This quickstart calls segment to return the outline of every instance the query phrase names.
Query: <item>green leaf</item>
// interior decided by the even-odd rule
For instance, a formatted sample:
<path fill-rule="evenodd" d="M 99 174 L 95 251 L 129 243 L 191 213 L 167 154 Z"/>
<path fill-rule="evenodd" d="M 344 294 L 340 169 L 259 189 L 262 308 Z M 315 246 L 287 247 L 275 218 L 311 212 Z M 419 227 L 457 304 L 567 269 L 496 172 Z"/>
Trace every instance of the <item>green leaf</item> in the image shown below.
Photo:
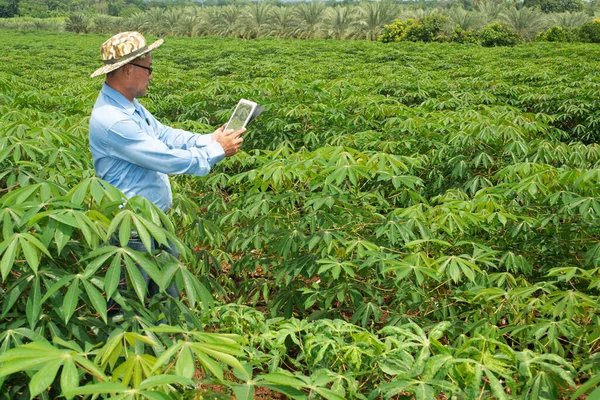
<path fill-rule="evenodd" d="M 181 376 L 191 379 L 194 375 L 195 371 L 195 364 L 192 357 L 192 352 L 188 347 L 184 346 L 177 360 L 175 368 L 176 373 Z"/>
<path fill-rule="evenodd" d="M 106 198 L 106 197 L 110 198 L 111 197 L 108 191 L 105 190 L 97 179 L 92 179 L 90 182 L 90 192 L 95 202 L 100 203 L 102 199 Z M 104 194 L 106 193 L 107 195 Z"/>
<path fill-rule="evenodd" d="M 95 275 L 98 270 L 106 264 L 107 260 L 111 257 L 118 258 L 120 259 L 121 255 L 119 248 L 111 246 L 105 246 L 107 247 L 102 247 L 94 251 L 85 257 L 85 261 L 92 259 L 87 265 L 83 273 L 83 277 L 87 279 Z"/>
<path fill-rule="evenodd" d="M 596 400 L 600 399 L 600 387 L 597 388 L 589 394 L 587 400 Z"/>
<path fill-rule="evenodd" d="M 79 300 L 80 289 L 79 285 L 80 281 L 80 278 L 76 276 L 76 278 L 72 280 L 63 302 L 62 308 L 63 314 L 64 312 L 65 323 L 67 323 L 73 315 Z"/>
<path fill-rule="evenodd" d="M 280 372 L 274 372 L 259 376 L 261 381 L 265 381 L 272 384 L 297 387 L 304 387 L 305 383 L 301 380 L 288 373 Z"/>
<path fill-rule="evenodd" d="M 194 348 L 194 352 L 198 360 L 204 369 L 209 371 L 218 381 L 223 381 L 223 370 L 219 364 L 219 363 L 201 351 Z"/>
<path fill-rule="evenodd" d="M 57 247 L 57 253 L 60 255 L 62 251 L 69 241 L 73 232 L 73 228 L 72 227 L 59 224 L 56 228 L 54 235 L 55 243 Z"/>
<path fill-rule="evenodd" d="M 163 325 L 159 325 L 157 326 L 149 327 L 144 330 L 147 331 L 152 332 L 169 333 L 184 333 L 187 331 L 186 330 L 178 326 Z"/>
<path fill-rule="evenodd" d="M 129 281 L 132 285 L 142 304 L 144 301 L 147 289 L 147 286 L 143 277 L 139 270 L 138 266 L 134 264 L 130 258 L 126 256 L 125 258 L 124 256 L 125 266 L 129 279 Z"/>
<path fill-rule="evenodd" d="M 106 273 L 104 281 L 106 295 L 109 299 L 116 290 L 121 280 L 122 270 L 121 260 L 122 258 L 122 253 L 119 252 L 114 254 L 114 257 Z"/>
<path fill-rule="evenodd" d="M 79 380 L 80 382 L 77 366 L 72 358 L 67 358 L 64 362 L 62 370 L 60 379 L 61 389 L 64 392 L 70 391 L 76 389 L 79 385 Z"/>
<path fill-rule="evenodd" d="M 232 385 L 232 389 L 237 400 L 252 400 L 254 395 L 255 389 L 254 385 L 242 384 Z"/>
<path fill-rule="evenodd" d="M 66 275 L 62 277 L 49 288 L 44 296 L 41 300 L 42 303 L 46 302 L 56 291 L 67 284 L 70 281 L 74 278 L 74 275 Z"/>
<path fill-rule="evenodd" d="M 313 390 L 326 400 L 344 400 L 347 398 L 343 396 L 342 396 L 335 392 L 326 388 L 317 387 L 313 388 Z"/>
<path fill-rule="evenodd" d="M 131 389 L 126 387 L 121 384 L 112 382 L 102 382 L 104 383 L 90 384 L 83 386 L 77 388 L 63 393 L 64 397 L 73 397 L 79 395 L 84 395 L 88 394 L 97 395 L 106 395 L 114 393 L 123 393 Z"/>
<path fill-rule="evenodd" d="M 252 377 L 252 373 L 253 369 L 251 364 L 243 363 L 245 364 L 242 364 L 243 368 L 242 369 L 236 368 L 233 372 L 236 377 L 244 382 L 248 382 L 251 381 Z"/>
<path fill-rule="evenodd" d="M 17 358 L 3 357 L 4 360 L 8 359 L 8 361 L 4 361 L 3 365 L 0 368 L 0 377 L 2 377 L 16 373 L 16 372 L 25 371 L 36 369 L 37 366 L 57 360 L 54 355 L 48 356 L 48 354 L 43 352 L 38 352 L 38 357 L 33 358 L 25 357 Z M 22 348 L 18 348 L 16 349 L 11 349 L 17 352 L 22 352 Z M 4 355 L 11 356 L 12 354 L 8 352 Z"/>
<path fill-rule="evenodd" d="M 27 299 L 26 308 L 26 316 L 30 326 L 33 330 L 38 323 L 42 310 L 41 294 L 40 281 L 40 277 L 35 277 L 32 284 L 30 294 Z"/>
<path fill-rule="evenodd" d="M 184 342 L 180 341 L 163 351 L 157 359 L 153 367 L 151 372 L 158 370 L 161 366 L 167 363 L 177 352 L 181 351 L 184 344 Z M 156 327 L 148 328 L 151 332 L 159 332 L 176 333 L 181 333 L 179 332 L 174 332 L 164 331 L 160 330 L 156 331 L 156 329 L 170 327 L 167 325 L 161 325 Z"/>
<path fill-rule="evenodd" d="M 144 226 L 145 226 L 152 236 L 154 238 L 159 242 L 157 243 L 164 245 L 168 245 L 168 241 L 163 228 L 149 221 L 145 220 L 141 220 Z"/>
<path fill-rule="evenodd" d="M 134 215 L 133 220 L 135 225 L 135 229 L 147 252 L 150 253 L 152 252 L 152 239 L 146 228 L 139 217 L 135 216 Z"/>
<path fill-rule="evenodd" d="M 126 247 L 131 237 L 131 219 L 127 217 L 124 217 L 119 227 L 119 240 L 121 247 Z"/>
<path fill-rule="evenodd" d="M 506 394 L 502 385 L 492 371 L 487 368 L 483 368 L 484 372 L 489 381 L 490 386 L 494 395 L 494 397 L 500 400 L 508 400 L 509 398 L 507 394 Z"/>
<path fill-rule="evenodd" d="M 37 274 L 39 263 L 39 257 L 37 251 L 33 245 L 26 239 L 23 235 L 20 239 L 20 243 L 22 251 L 29 266 L 33 272 Z"/>
<path fill-rule="evenodd" d="M 82 233 L 86 241 L 89 246 L 93 246 L 93 234 L 92 229 L 96 230 L 93 224 L 86 215 L 80 212 L 73 212 L 74 216 L 78 224 L 78 228 Z"/>
<path fill-rule="evenodd" d="M 112 220 L 110 225 L 106 233 L 105 240 L 106 241 L 108 241 L 118 228 L 121 222 L 124 218 L 129 218 L 129 214 L 126 212 L 122 212 L 118 214 L 112 219 Z"/>
<path fill-rule="evenodd" d="M 85 198 L 87 195 L 88 188 L 90 183 L 90 179 L 87 179 L 83 181 L 73 189 L 70 193 L 70 198 L 72 202 L 76 205 L 80 205 L 84 203 Z"/>
<path fill-rule="evenodd" d="M 294 387 L 282 385 L 266 384 L 257 384 L 257 386 L 264 387 L 269 389 L 283 394 L 294 400 L 307 400 L 310 398 L 300 390 Z"/>
<path fill-rule="evenodd" d="M 129 252 L 127 253 L 135 263 L 141 267 L 150 277 L 154 282 L 158 284 L 161 290 L 164 290 L 164 287 L 159 285 L 164 284 L 164 280 L 162 274 L 153 259 L 152 260 L 148 260 L 145 255 L 136 254 L 135 252 Z"/>
<path fill-rule="evenodd" d="M 194 282 L 195 278 L 186 268 L 181 268 L 180 270 L 182 278 L 184 285 L 186 295 L 191 308 L 194 308 L 196 304 L 196 292 Z"/>
<path fill-rule="evenodd" d="M 147 399 L 152 400 L 170 400 L 173 398 L 165 393 L 163 393 L 156 391 L 141 391 L 140 394 Z"/>
<path fill-rule="evenodd" d="M 50 214 L 49 217 L 67 226 L 73 227 L 74 228 L 79 229 L 79 226 L 77 221 L 73 216 L 66 213 L 62 214 L 54 213 L 56 214 Z"/>
<path fill-rule="evenodd" d="M 141 382 L 137 389 L 149 389 L 164 385 L 178 384 L 185 385 L 195 386 L 196 382 L 192 379 L 183 376 L 173 375 L 156 375 L 148 378 Z"/>
<path fill-rule="evenodd" d="M 232 367 L 241 370 L 245 369 L 237 358 L 228 353 L 233 353 L 235 354 L 238 350 L 239 346 L 230 346 L 218 344 L 213 344 L 207 343 L 201 344 L 196 342 L 193 346 L 194 350 L 199 350 L 216 359 L 223 362 Z"/>
<path fill-rule="evenodd" d="M 7 315 L 19 298 L 21 298 L 24 287 L 29 283 L 25 280 L 20 280 L 16 285 L 9 289 L 7 294 L 5 296 L 2 307 L 2 313 L 0 316 L 0 318 L 4 318 Z"/>
<path fill-rule="evenodd" d="M 107 302 L 105 298 L 101 294 L 91 283 L 85 280 L 82 280 L 83 285 L 86 292 L 94 308 L 100 315 L 105 323 L 107 322 Z"/>
<path fill-rule="evenodd" d="M 17 251 L 18 246 L 19 244 L 19 240 L 18 236 L 14 236 L 10 239 L 6 239 L 8 240 L 8 244 L 0 262 L 0 271 L 2 276 L 3 283 L 11 270 L 13 266 Z"/>
<path fill-rule="evenodd" d="M 64 360 L 58 359 L 47 363 L 37 372 L 33 375 L 29 384 L 30 396 L 31 400 L 39 394 L 47 390 L 54 380 L 59 368 L 62 364 Z"/>
<path fill-rule="evenodd" d="M 90 374 L 95 376 L 102 380 L 108 380 L 103 371 L 97 364 L 92 362 L 86 358 L 82 356 L 78 355 L 72 355 L 73 360 L 75 361 L 77 365 L 81 366 L 84 370 L 88 371 Z"/>
<path fill-rule="evenodd" d="M 575 400 L 579 398 L 579 397 L 595 387 L 600 384 L 600 375 L 595 375 L 597 376 L 590 377 L 590 379 L 584 383 L 575 391 L 571 397 L 571 400 Z M 597 387 L 594 391 L 589 394 L 588 400 L 595 400 L 600 399 L 600 387 Z M 593 395 L 597 397 L 593 397 Z"/>
<path fill-rule="evenodd" d="M 197 291 L 204 306 L 204 310 L 210 310 L 214 308 L 214 299 L 210 292 L 208 290 L 202 283 L 201 281 L 197 280 L 196 281 L 196 285 Z"/>

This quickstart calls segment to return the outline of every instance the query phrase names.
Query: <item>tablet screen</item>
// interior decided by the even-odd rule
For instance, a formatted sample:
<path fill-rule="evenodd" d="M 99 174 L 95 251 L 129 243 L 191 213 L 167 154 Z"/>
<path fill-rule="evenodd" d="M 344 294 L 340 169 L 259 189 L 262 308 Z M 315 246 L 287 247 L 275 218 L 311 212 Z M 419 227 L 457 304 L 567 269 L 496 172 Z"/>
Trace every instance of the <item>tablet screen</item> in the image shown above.
<path fill-rule="evenodd" d="M 240 102 L 236 108 L 226 128 L 226 129 L 230 129 L 236 131 L 241 129 L 245 127 L 247 122 L 251 115 L 254 107 L 250 104 L 242 102 Z"/>

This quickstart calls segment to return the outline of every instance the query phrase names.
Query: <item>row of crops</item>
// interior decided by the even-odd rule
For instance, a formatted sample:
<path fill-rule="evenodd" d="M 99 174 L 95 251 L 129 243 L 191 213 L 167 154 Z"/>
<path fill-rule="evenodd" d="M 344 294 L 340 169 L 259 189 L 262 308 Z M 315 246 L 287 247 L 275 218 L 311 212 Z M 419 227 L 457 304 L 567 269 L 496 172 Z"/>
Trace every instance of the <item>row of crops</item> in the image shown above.
<path fill-rule="evenodd" d="M 167 216 L 142 198 L 124 201 L 120 192 L 95 178 L 87 143 L 88 117 L 102 82 L 87 77 L 99 64 L 98 50 L 105 36 L 3 31 L 0 55 L 0 298 L 0 396 L 16 399 L 93 398 L 143 399 L 242 398 L 346 398 L 567 399 L 598 392 L 600 320 L 600 219 L 599 75 L 592 45 L 535 43 L 509 48 L 486 49 L 443 44 L 300 41 L 275 39 L 169 38 L 154 55 L 154 78 L 143 104 L 163 122 L 205 134 L 225 122 L 240 97 L 254 100 L 267 108 L 245 134 L 244 151 L 220 163 L 207 177 L 172 176 L 175 204 Z M 136 253 L 124 246 L 133 227 L 144 241 L 176 242 L 182 258 Z M 144 267 L 163 290 L 175 279 L 183 298 L 148 298 L 136 264 Z M 126 308 L 123 320 L 107 317 L 106 298 L 113 297 Z M 132 289 L 128 294 L 116 291 L 121 267 Z M 107 243 L 112 235 L 121 245 Z"/>

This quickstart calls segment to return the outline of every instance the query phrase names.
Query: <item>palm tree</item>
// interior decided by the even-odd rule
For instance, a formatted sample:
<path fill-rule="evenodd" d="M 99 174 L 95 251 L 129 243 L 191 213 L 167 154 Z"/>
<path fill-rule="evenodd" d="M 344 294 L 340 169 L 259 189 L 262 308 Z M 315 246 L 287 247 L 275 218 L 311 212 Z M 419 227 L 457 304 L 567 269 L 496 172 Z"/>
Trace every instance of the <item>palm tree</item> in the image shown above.
<path fill-rule="evenodd" d="M 94 16 L 92 20 L 93 27 L 93 31 L 97 33 L 109 33 L 115 30 L 115 22 L 114 19 L 116 18 L 106 14 L 99 14 Z"/>
<path fill-rule="evenodd" d="M 147 17 L 145 12 L 140 11 L 133 14 L 129 17 L 125 19 L 123 24 L 118 30 L 144 31 L 143 28 L 146 22 Z"/>
<path fill-rule="evenodd" d="M 83 13 L 79 12 L 74 12 L 69 15 L 66 21 L 66 30 L 71 31 L 77 33 L 88 33 L 91 24 L 88 16 Z"/>
<path fill-rule="evenodd" d="M 354 9 L 344 6 L 336 6 L 326 10 L 325 19 L 325 24 L 327 28 L 329 36 L 339 40 L 347 37 L 354 21 Z"/>
<path fill-rule="evenodd" d="M 412 8 L 402 7 L 398 13 L 398 18 L 403 20 L 410 19 L 419 19 L 434 12 L 435 9 L 431 8 Z"/>
<path fill-rule="evenodd" d="M 287 38 L 295 36 L 299 27 L 299 22 L 294 8 L 289 6 L 284 6 L 282 7 L 275 7 L 270 10 L 269 20 L 271 25 L 272 33 L 281 38 Z"/>
<path fill-rule="evenodd" d="M 359 14 L 358 25 L 362 32 L 361 36 L 369 40 L 377 40 L 383 28 L 383 26 L 392 22 L 396 14 L 396 8 L 394 4 L 384 1 L 377 2 L 369 2 L 359 5 Z"/>
<path fill-rule="evenodd" d="M 562 13 L 555 13 L 550 15 L 550 18 L 553 24 L 553 25 L 566 27 L 570 28 L 574 28 L 582 25 L 587 22 L 591 20 L 590 16 L 583 12 L 566 12 Z"/>
<path fill-rule="evenodd" d="M 177 34 L 180 26 L 183 20 L 184 16 L 188 15 L 186 9 L 180 8 L 172 8 L 164 12 L 164 19 L 163 23 L 166 34 Z"/>
<path fill-rule="evenodd" d="M 507 7 L 505 1 L 491 0 L 480 0 L 475 3 L 475 10 L 479 12 L 482 16 L 486 24 L 496 21 L 499 19 L 501 13 L 505 11 Z"/>
<path fill-rule="evenodd" d="M 271 12 L 272 6 L 264 2 L 257 2 L 244 8 L 242 15 L 242 20 L 243 24 L 241 24 L 242 32 L 242 37 L 249 38 L 263 37 L 269 35 L 271 31 L 269 24 L 269 20 Z"/>
<path fill-rule="evenodd" d="M 216 14 L 216 18 L 213 20 L 213 28 L 211 31 L 211 33 L 223 36 L 234 36 L 238 29 L 238 25 L 241 19 L 241 8 L 233 5 L 228 5 L 224 7 L 219 7 Z"/>
<path fill-rule="evenodd" d="M 199 32 L 208 35 L 217 35 L 219 30 L 215 27 L 216 21 L 218 21 L 220 17 L 220 7 L 202 7 L 202 13 L 201 22 L 198 28 Z"/>
<path fill-rule="evenodd" d="M 478 12 L 464 10 L 461 6 L 454 6 L 445 13 L 448 19 L 448 23 L 451 28 L 458 26 L 464 30 L 476 30 L 485 25 L 484 17 Z"/>
<path fill-rule="evenodd" d="M 295 11 L 300 21 L 299 36 L 303 38 L 307 38 L 316 37 L 320 28 L 324 10 L 324 5 L 319 2 L 311 2 L 309 3 L 301 3 L 295 7 Z"/>
<path fill-rule="evenodd" d="M 144 13 L 144 20 L 140 28 L 143 32 L 159 36 L 166 36 L 168 33 L 168 25 L 165 21 L 165 11 L 160 8 L 153 8 Z"/>
<path fill-rule="evenodd" d="M 179 18 L 177 25 L 173 29 L 173 34 L 191 37 L 199 36 L 198 35 L 202 30 L 200 27 L 202 23 L 201 15 L 199 13 L 197 7 L 186 7 L 183 14 Z"/>
<path fill-rule="evenodd" d="M 500 14 L 500 18 L 509 26 L 526 40 L 530 40 L 547 27 L 547 20 L 545 14 L 536 8 L 524 7 L 520 9 L 516 9 L 515 7 L 512 7 Z"/>

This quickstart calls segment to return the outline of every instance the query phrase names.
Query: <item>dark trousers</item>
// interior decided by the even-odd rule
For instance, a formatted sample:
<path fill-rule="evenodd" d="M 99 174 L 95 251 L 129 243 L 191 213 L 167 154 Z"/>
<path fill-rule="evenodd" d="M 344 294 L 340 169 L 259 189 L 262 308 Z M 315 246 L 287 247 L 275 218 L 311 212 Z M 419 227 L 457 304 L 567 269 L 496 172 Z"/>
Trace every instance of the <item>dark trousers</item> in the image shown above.
<path fill-rule="evenodd" d="M 152 280 L 148 274 L 142 267 L 138 266 L 140 272 L 147 286 L 147 296 L 152 297 L 156 295 L 160 292 L 159 286 Z M 153 238 L 151 241 L 151 252 L 157 249 L 165 251 L 177 259 L 180 253 L 170 241 L 168 246 L 159 245 Z M 127 245 L 127 246 L 133 250 L 141 252 L 147 252 L 147 249 L 139 237 L 132 231 L 132 235 Z M 107 302 L 108 314 L 110 316 L 118 315 L 122 313 L 121 306 L 111 298 Z M 125 277 L 124 269 L 122 269 L 120 282 L 117 289 L 121 295 L 122 294 L 127 293 L 128 289 Z M 175 280 L 166 288 L 166 292 L 171 296 L 175 298 L 179 298 L 179 294 Z M 110 244 L 116 246 L 120 246 L 118 239 L 110 238 Z"/>

